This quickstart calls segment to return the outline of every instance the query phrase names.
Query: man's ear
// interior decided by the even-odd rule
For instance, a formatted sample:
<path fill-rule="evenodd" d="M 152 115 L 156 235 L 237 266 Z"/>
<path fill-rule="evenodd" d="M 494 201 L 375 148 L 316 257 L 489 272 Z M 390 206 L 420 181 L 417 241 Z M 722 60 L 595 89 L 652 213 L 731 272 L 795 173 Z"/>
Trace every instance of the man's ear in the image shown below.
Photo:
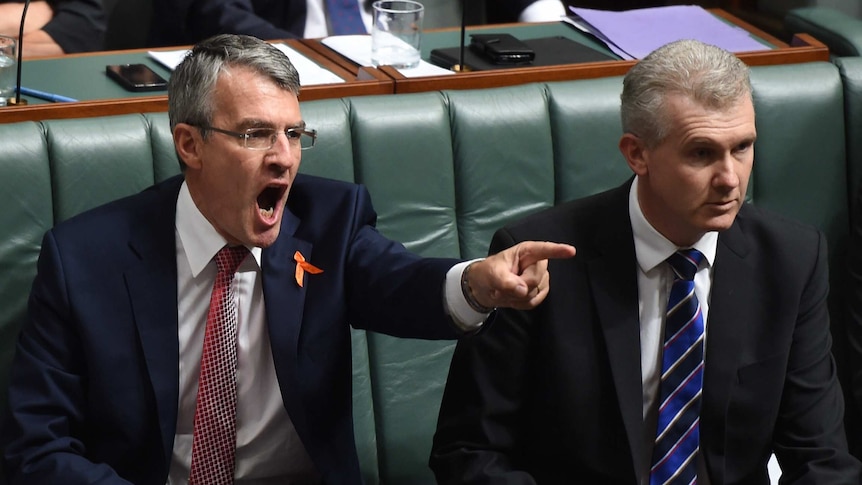
<path fill-rule="evenodd" d="M 201 152 L 203 141 L 200 131 L 195 127 L 191 125 L 183 123 L 178 123 L 175 127 L 173 133 L 173 139 L 177 154 L 185 163 L 189 168 L 196 169 L 200 169 L 202 156 Z"/>
<path fill-rule="evenodd" d="M 631 133 L 624 133 L 619 142 L 619 149 L 630 167 L 635 174 L 640 176 L 648 174 L 648 166 L 645 153 L 646 149 L 642 140 L 637 136 Z"/>

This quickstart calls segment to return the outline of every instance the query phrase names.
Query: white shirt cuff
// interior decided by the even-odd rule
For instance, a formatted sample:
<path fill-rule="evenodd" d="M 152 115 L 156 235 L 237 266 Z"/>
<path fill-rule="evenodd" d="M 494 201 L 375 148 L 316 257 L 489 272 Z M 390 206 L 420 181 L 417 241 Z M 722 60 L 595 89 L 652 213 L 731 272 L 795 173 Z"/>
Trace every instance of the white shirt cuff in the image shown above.
<path fill-rule="evenodd" d="M 519 17 L 519 22 L 536 22 L 557 21 L 566 15 L 566 10 L 563 4 L 560 0 L 537 0 L 523 10 Z"/>
<path fill-rule="evenodd" d="M 473 332 L 480 328 L 489 315 L 488 313 L 479 313 L 472 309 L 466 300 L 463 293 L 461 285 L 461 279 L 463 272 L 468 265 L 473 262 L 482 260 L 483 258 L 467 261 L 455 265 L 447 272 L 445 286 L 445 290 L 446 308 L 457 326 L 464 332 Z"/>

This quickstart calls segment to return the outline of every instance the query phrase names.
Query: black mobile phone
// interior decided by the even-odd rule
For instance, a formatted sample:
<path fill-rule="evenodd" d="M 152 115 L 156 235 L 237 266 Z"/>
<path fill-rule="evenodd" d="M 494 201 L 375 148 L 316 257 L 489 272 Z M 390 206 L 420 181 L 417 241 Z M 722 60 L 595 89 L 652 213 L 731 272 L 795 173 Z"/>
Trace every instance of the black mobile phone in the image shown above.
<path fill-rule="evenodd" d="M 155 91 L 167 89 L 167 81 L 145 64 L 124 64 L 122 65 L 110 65 L 106 66 L 106 74 L 117 82 L 126 89 L 130 91 Z"/>
<path fill-rule="evenodd" d="M 497 33 L 493 34 L 471 34 L 471 48 L 478 53 L 484 56 L 493 62 L 499 64 L 523 64 L 532 62 L 535 57 L 535 52 L 526 44 L 512 35 L 503 33 Z"/>

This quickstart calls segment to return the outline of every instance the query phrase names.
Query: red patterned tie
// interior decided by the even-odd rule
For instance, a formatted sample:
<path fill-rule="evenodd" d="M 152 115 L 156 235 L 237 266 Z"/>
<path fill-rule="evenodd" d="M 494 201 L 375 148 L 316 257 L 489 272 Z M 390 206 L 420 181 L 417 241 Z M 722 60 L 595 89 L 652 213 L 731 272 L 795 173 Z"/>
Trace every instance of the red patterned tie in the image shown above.
<path fill-rule="evenodd" d="M 191 467 L 189 485 L 228 485 L 233 483 L 236 441 L 236 422 L 237 312 L 231 283 L 238 267 L 249 252 L 244 246 L 230 247 L 225 246 L 216 256 L 218 271 L 212 293 L 205 331 L 195 415 Z"/>

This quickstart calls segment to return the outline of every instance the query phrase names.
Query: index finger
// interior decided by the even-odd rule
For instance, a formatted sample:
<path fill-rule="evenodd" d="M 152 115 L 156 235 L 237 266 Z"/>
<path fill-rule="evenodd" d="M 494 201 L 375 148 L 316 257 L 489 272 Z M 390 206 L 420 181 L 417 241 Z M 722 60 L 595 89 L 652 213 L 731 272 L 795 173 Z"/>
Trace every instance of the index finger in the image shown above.
<path fill-rule="evenodd" d="M 526 241 L 519 244 L 518 259 L 520 271 L 542 260 L 551 259 L 567 259 L 572 257 L 576 254 L 576 249 L 573 245 L 544 241 Z"/>

